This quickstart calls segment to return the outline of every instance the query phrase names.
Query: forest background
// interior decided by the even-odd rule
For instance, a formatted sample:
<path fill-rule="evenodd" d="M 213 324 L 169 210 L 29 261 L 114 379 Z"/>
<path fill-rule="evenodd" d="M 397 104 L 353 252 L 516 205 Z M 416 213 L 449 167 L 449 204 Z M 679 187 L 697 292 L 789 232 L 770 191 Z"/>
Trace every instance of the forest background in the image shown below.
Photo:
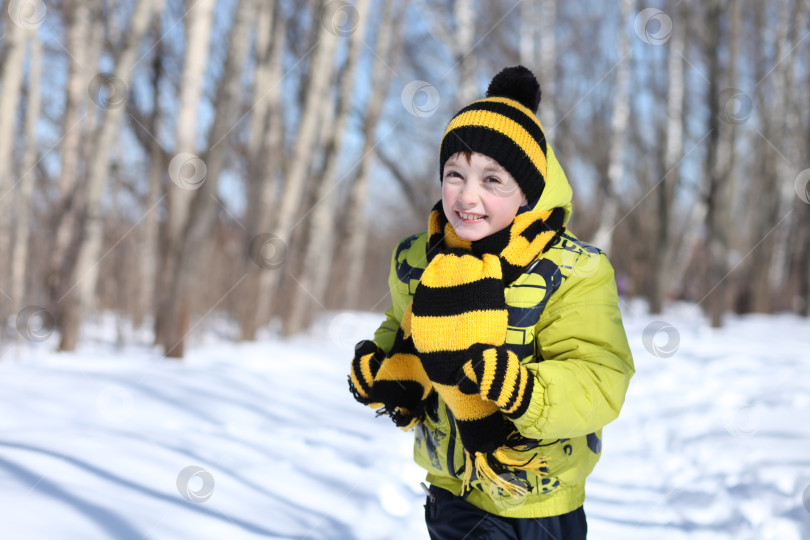
<path fill-rule="evenodd" d="M 461 105 L 482 96 L 489 79 L 503 67 L 520 63 L 536 72 L 543 91 L 539 117 L 575 191 L 571 231 L 609 253 L 622 295 L 646 298 L 653 314 L 675 299 L 696 303 L 717 327 L 727 313 L 809 312 L 810 298 L 810 1 L 684 0 L 594 2 L 542 0 L 451 1 L 121 0 L 4 0 L 0 28 L 0 317 L 0 346 L 19 340 L 43 341 L 57 331 L 60 350 L 75 350 L 88 317 L 112 312 L 121 324 L 153 328 L 154 342 L 170 357 L 182 357 L 189 341 L 223 318 L 233 323 L 232 339 L 249 341 L 270 324 L 290 336 L 307 328 L 323 310 L 385 310 L 391 250 L 400 238 L 425 229 L 428 210 L 439 197 L 437 149 L 445 124 Z"/>

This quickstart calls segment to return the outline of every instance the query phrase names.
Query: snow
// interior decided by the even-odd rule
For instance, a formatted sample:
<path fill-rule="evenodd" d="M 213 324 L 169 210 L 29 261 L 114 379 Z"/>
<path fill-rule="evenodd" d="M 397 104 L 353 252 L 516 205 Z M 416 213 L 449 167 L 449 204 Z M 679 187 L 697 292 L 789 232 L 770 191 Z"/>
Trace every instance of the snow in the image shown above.
<path fill-rule="evenodd" d="M 412 462 L 412 437 L 353 401 L 345 381 L 354 343 L 371 335 L 382 317 L 371 313 L 343 312 L 326 315 L 309 334 L 286 340 L 269 330 L 255 343 L 233 343 L 227 325 L 209 321 L 182 362 L 167 360 L 147 345 L 148 337 L 126 329 L 122 332 L 132 345 L 121 345 L 122 327 L 109 317 L 94 322 L 77 353 L 54 353 L 57 337 L 2 349 L 0 372 L 0 537 L 11 539 L 143 539 L 208 538 L 427 539 L 423 518 L 422 470 Z M 591 539 L 810 539 L 810 321 L 789 315 L 728 317 L 725 328 L 711 330 L 696 305 L 673 305 L 664 315 L 649 317 L 643 302 L 634 301 L 621 306 L 637 369 L 620 418 L 604 429 L 603 457 L 588 481 L 585 507 Z"/>

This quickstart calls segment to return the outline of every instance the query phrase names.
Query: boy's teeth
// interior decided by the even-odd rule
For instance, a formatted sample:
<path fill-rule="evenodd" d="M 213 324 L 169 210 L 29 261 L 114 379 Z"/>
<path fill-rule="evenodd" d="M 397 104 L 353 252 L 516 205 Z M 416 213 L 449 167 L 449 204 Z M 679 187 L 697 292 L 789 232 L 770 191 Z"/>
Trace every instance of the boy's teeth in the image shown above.
<path fill-rule="evenodd" d="M 471 220 L 482 219 L 483 217 L 484 216 L 473 215 L 471 214 L 467 214 L 459 212 L 459 214 L 463 219 L 467 220 Z"/>

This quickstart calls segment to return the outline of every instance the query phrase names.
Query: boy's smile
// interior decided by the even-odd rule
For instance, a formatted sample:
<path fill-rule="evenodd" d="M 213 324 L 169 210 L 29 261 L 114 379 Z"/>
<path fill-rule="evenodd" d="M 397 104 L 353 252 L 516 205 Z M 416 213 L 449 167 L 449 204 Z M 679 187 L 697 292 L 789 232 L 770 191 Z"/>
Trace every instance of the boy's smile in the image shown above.
<path fill-rule="evenodd" d="M 444 165 L 442 184 L 442 205 L 445 214 L 458 236 L 464 240 L 475 241 L 500 231 L 511 224 L 520 206 L 527 204 L 526 198 L 516 181 L 511 174 L 493 159 L 481 153 L 472 152 L 468 155 L 460 152 L 451 156 Z"/>

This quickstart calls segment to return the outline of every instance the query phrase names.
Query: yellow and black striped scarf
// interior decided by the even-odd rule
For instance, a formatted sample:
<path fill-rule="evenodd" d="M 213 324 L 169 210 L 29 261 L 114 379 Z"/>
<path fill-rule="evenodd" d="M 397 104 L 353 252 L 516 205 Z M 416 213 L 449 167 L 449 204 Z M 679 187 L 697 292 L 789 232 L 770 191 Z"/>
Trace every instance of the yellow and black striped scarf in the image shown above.
<path fill-rule="evenodd" d="M 505 415 L 515 418 L 525 412 L 529 400 L 522 397 L 531 393 L 533 379 L 519 376 L 517 384 L 500 390 L 507 408 L 502 410 L 492 401 L 482 399 L 478 392 L 465 391 L 463 366 L 469 361 L 493 354 L 506 354 L 505 343 L 508 320 L 504 291 L 535 259 L 548 249 L 556 236 L 562 231 L 565 213 L 562 207 L 546 211 L 531 210 L 518 214 L 509 227 L 478 241 L 466 241 L 459 238 L 446 218 L 440 202 L 432 209 L 429 221 L 427 250 L 428 262 L 410 305 L 404 315 L 392 349 L 382 361 L 371 385 L 363 383 L 364 376 L 350 377 L 350 387 L 358 400 L 378 409 L 378 414 L 388 414 L 399 427 L 407 430 L 422 419 L 429 394 L 434 390 L 443 398 L 455 418 L 466 455 L 464 485 L 467 490 L 474 474 L 484 484 L 497 487 L 513 495 L 525 494 L 525 488 L 510 482 L 504 466 L 541 472 L 545 463 L 536 459 L 528 463 L 520 459 L 519 451 L 528 446 Z"/>

